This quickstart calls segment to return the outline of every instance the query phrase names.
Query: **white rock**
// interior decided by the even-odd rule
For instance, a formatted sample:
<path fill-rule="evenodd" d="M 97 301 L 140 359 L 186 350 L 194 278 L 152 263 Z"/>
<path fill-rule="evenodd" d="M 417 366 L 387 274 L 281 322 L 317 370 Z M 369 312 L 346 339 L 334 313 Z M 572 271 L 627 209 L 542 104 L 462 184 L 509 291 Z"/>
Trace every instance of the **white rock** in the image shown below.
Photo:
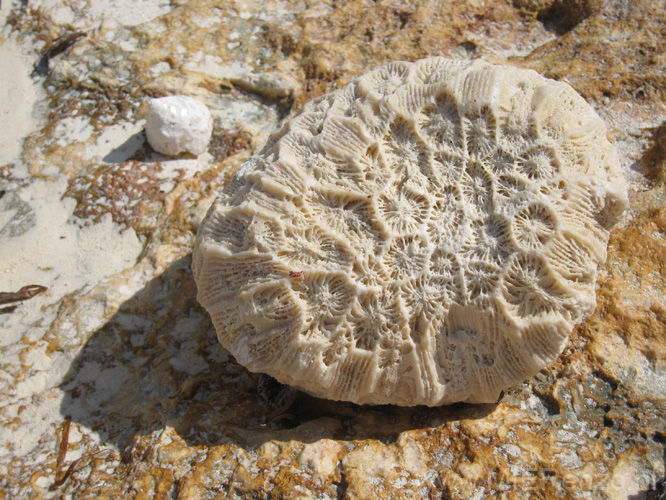
<path fill-rule="evenodd" d="M 212 117 L 207 107 L 196 99 L 186 96 L 169 96 L 161 98 L 151 99 L 148 104 L 148 108 L 146 120 L 146 131 L 148 140 L 151 146 L 155 151 L 172 156 L 185 152 L 189 152 L 195 155 L 203 153 L 207 148 L 212 133 L 213 123 Z"/>

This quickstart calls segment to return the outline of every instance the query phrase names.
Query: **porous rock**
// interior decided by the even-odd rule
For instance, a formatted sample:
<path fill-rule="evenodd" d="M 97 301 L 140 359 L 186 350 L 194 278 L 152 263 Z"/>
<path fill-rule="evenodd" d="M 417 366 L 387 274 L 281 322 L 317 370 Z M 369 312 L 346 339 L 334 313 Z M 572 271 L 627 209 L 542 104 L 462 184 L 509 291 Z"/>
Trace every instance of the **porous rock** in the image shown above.
<path fill-rule="evenodd" d="M 272 138 L 262 152 L 248 161 L 224 190 L 201 225 L 195 245 L 193 269 L 201 303 L 209 311 L 221 342 L 248 369 L 265 373 L 316 396 L 370 404 L 435 405 L 457 402 L 493 402 L 502 390 L 535 374 L 559 355 L 572 328 L 594 312 L 597 265 L 605 260 L 609 232 L 625 211 L 626 193 L 614 147 L 607 141 L 605 125 L 588 104 L 567 84 L 546 79 L 532 71 L 484 63 L 431 58 L 412 63 L 392 63 L 353 80 L 342 88 L 309 103 Z"/>
<path fill-rule="evenodd" d="M 149 143 L 155 151 L 168 155 L 173 156 L 186 152 L 196 155 L 203 153 L 207 148 L 212 134 L 213 122 L 211 114 L 206 105 L 191 97 L 178 95 L 153 99 L 149 100 L 146 118 L 146 132 Z"/>

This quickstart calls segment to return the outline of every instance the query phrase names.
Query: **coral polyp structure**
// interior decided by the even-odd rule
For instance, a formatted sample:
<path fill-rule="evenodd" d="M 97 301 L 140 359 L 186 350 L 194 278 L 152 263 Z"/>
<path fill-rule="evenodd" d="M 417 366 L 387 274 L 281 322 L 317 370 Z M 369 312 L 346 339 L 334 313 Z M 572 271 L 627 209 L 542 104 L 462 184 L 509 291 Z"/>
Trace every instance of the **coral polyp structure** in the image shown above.
<path fill-rule="evenodd" d="M 365 404 L 436 405 L 458 402 L 494 402 L 502 390 L 533 375 L 559 356 L 573 327 L 594 312 L 597 266 L 605 260 L 609 232 L 622 216 L 627 199 L 615 150 L 606 138 L 606 127 L 589 105 L 567 84 L 546 79 L 532 71 L 483 63 L 431 58 L 412 63 L 392 63 L 353 80 L 344 87 L 307 104 L 300 114 L 287 121 L 261 152 L 244 164 L 211 208 L 199 231 L 195 246 L 193 268 L 201 302 L 210 314 L 221 342 L 249 370 L 263 372 L 316 396 Z"/>

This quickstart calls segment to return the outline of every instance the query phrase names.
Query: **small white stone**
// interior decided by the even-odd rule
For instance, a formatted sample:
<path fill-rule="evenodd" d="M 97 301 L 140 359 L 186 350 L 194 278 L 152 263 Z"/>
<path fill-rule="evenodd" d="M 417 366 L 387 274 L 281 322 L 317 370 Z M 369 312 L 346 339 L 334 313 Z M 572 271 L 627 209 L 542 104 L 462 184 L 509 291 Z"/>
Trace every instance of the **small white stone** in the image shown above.
<path fill-rule="evenodd" d="M 212 133 L 213 123 L 212 117 L 206 105 L 195 99 L 187 96 L 169 96 L 161 98 L 151 99 L 148 104 L 148 108 L 146 120 L 146 132 L 149 143 L 154 150 L 167 155 L 174 156 L 184 152 L 189 152 L 195 155 L 203 153 L 207 148 Z"/>

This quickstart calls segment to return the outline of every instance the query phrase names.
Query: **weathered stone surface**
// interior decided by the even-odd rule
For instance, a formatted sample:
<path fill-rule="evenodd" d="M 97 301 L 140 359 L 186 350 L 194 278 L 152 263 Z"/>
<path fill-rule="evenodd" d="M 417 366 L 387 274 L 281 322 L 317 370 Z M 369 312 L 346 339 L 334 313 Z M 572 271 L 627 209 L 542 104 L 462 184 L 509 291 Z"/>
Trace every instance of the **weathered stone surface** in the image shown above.
<path fill-rule="evenodd" d="M 88 2 L 81 0 L 55 0 L 47 2 L 2 2 L 1 61 L 25 77 L 46 53 L 48 66 L 35 73 L 35 92 L 27 97 L 36 114 L 30 127 L 16 128 L 25 139 L 20 151 L 2 156 L 0 176 L 0 292 L 14 292 L 26 285 L 43 285 L 49 289 L 29 299 L 0 305 L 0 498 L 351 498 L 654 498 L 663 493 L 666 405 L 666 207 L 664 122 L 666 8 L 659 2 L 588 1 L 416 2 L 354 0 L 338 2 L 180 0 L 176 2 Z M 474 58 L 535 69 L 548 77 L 567 81 L 593 105 L 610 129 L 629 188 L 630 210 L 625 224 L 612 233 L 608 259 L 599 281 L 596 313 L 576 329 L 559 359 L 532 379 L 505 392 L 496 404 L 409 408 L 357 406 L 298 395 L 290 408 L 282 407 L 292 396 L 278 385 L 244 370 L 218 345 L 209 319 L 196 301 L 189 259 L 194 232 L 215 192 L 283 119 L 311 98 L 338 87 L 374 65 L 435 55 Z M 179 93 L 195 96 L 210 108 L 216 123 L 207 155 L 167 162 L 153 155 L 142 132 L 146 98 Z"/>

